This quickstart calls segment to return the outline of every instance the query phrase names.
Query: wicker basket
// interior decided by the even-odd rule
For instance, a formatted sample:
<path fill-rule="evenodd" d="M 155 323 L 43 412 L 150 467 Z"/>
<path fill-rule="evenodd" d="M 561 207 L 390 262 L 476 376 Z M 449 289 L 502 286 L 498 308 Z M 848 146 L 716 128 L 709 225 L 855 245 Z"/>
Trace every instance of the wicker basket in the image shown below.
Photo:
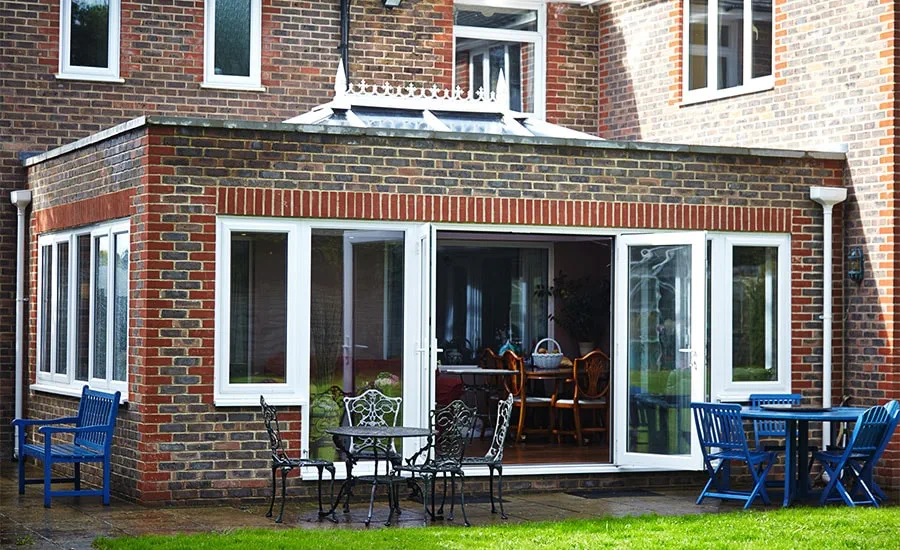
<path fill-rule="evenodd" d="M 560 364 L 564 356 L 561 351 L 561 347 L 555 339 L 551 338 L 545 338 L 536 343 L 532 356 L 532 361 L 535 368 L 540 369 L 550 369 L 557 368 Z M 539 353 L 540 345 L 545 342 L 551 342 L 555 345 L 556 353 Z"/>

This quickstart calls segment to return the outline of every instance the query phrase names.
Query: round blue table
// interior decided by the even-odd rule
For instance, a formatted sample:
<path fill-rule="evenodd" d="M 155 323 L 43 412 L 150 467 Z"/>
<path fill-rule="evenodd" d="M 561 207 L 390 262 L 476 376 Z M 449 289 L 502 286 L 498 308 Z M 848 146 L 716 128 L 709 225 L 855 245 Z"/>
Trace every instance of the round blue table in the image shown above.
<path fill-rule="evenodd" d="M 806 500 L 809 496 L 808 455 L 809 422 L 854 422 L 865 412 L 865 408 L 845 407 L 834 407 L 826 411 L 809 411 L 785 409 L 781 410 L 743 407 L 741 417 L 752 420 L 785 421 L 785 481 L 783 507 L 789 506 L 794 499 Z"/>

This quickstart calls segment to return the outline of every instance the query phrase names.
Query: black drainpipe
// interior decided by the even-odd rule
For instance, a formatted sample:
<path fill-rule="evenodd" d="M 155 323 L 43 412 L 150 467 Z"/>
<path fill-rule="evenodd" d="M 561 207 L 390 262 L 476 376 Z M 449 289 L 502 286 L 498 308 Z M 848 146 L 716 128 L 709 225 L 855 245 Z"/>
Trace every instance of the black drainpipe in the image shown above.
<path fill-rule="evenodd" d="M 341 0 L 340 9 L 340 15 L 341 35 L 339 48 L 344 68 L 346 80 L 349 86 L 350 78 L 349 53 L 349 39 L 350 17 L 350 8 L 351 0 Z"/>

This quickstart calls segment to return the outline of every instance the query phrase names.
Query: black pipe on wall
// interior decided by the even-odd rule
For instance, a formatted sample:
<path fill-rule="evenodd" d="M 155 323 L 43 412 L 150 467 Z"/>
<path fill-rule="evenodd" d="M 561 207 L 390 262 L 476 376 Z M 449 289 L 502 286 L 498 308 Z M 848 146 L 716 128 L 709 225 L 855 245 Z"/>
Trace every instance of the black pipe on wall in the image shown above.
<path fill-rule="evenodd" d="M 340 9 L 340 43 L 339 48 L 347 82 L 350 82 L 349 47 L 350 11 L 351 0 L 341 0 Z"/>

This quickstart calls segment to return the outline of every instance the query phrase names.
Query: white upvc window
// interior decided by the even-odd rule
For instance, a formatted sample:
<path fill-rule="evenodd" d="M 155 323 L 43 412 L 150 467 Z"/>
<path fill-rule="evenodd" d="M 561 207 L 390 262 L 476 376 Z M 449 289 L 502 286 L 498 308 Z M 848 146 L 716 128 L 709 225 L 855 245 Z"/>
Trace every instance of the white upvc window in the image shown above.
<path fill-rule="evenodd" d="M 119 77 L 120 25 L 120 0 L 61 0 L 60 13 L 60 38 L 59 71 L 56 78 L 116 82 L 124 81 Z"/>
<path fill-rule="evenodd" d="M 205 0 L 204 82 L 202 87 L 262 91 L 261 79 L 261 0 Z"/>
<path fill-rule="evenodd" d="M 302 381 L 299 341 L 288 336 L 297 334 L 300 310 L 298 287 L 295 283 L 301 275 L 298 249 L 301 227 L 293 221 L 261 219 L 219 218 L 217 234 L 217 264 L 215 379 L 215 403 L 219 406 L 258 405 L 260 394 L 265 394 L 270 404 L 293 405 L 305 403 Z"/>
<path fill-rule="evenodd" d="M 790 239 L 789 235 L 711 234 L 710 239 L 710 354 L 712 399 L 716 401 L 745 401 L 752 393 L 789 393 L 791 388 L 790 341 L 791 312 L 790 293 Z"/>
<path fill-rule="evenodd" d="M 545 112 L 546 66 L 545 56 L 546 42 L 546 2 L 531 0 L 465 0 L 454 5 L 454 52 L 455 80 L 454 85 L 476 93 L 481 89 L 486 93 L 496 92 L 500 73 L 503 73 L 509 89 L 510 110 L 533 113 L 543 119 Z"/>
<path fill-rule="evenodd" d="M 774 86 L 773 65 L 774 40 L 773 13 L 773 2 L 769 0 L 684 0 L 683 57 L 683 103 L 694 103 L 769 89 Z"/>
<path fill-rule="evenodd" d="M 86 384 L 95 389 L 118 390 L 127 400 L 128 364 L 129 281 L 130 238 L 128 221 L 117 221 L 71 231 L 42 235 L 38 241 L 37 333 L 37 368 L 35 389 L 70 395 L 80 395 L 82 386 Z"/>

